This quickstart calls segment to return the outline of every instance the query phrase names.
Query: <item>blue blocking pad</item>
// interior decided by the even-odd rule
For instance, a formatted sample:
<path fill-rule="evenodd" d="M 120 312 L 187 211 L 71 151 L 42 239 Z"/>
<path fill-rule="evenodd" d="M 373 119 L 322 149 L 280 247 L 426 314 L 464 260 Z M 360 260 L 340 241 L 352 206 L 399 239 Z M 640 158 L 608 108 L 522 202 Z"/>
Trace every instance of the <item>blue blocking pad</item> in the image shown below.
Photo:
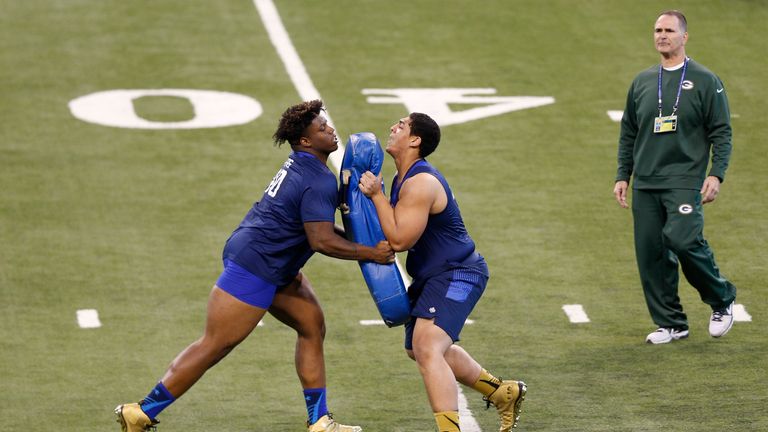
<path fill-rule="evenodd" d="M 368 131 L 351 135 L 346 145 L 340 173 L 340 197 L 342 216 L 347 238 L 352 241 L 373 247 L 380 241 L 385 239 L 373 202 L 360 191 L 358 187 L 361 176 L 367 170 L 379 176 L 383 162 L 383 152 L 376 136 Z M 410 319 L 410 305 L 405 286 L 396 264 L 380 264 L 373 262 L 359 262 L 362 273 L 372 297 L 382 318 L 388 327 L 392 327 L 404 324 Z"/>

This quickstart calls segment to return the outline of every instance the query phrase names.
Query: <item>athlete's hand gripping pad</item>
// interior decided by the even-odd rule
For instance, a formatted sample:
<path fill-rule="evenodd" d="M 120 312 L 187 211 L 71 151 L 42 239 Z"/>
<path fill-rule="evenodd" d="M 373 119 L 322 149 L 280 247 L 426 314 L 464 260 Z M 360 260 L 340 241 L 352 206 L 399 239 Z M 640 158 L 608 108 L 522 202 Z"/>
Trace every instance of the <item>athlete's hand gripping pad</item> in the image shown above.
<path fill-rule="evenodd" d="M 373 202 L 360 191 L 358 187 L 361 176 L 367 170 L 378 176 L 381 170 L 383 161 L 383 152 L 376 136 L 369 132 L 351 134 L 347 143 L 341 168 L 340 197 L 342 216 L 347 238 L 352 241 L 373 247 L 380 241 L 385 239 Z M 396 264 L 382 264 L 361 261 L 359 264 L 369 290 L 384 322 L 390 327 L 401 325 L 410 320 L 410 305 L 405 286 Z"/>

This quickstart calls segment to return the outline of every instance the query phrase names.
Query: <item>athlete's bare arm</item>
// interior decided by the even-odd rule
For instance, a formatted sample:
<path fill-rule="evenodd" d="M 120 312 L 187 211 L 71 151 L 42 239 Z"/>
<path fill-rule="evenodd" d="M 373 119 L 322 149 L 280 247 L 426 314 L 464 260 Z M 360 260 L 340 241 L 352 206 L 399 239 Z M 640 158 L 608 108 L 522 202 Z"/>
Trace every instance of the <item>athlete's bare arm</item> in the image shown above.
<path fill-rule="evenodd" d="M 376 209 L 385 237 L 396 251 L 405 251 L 413 246 L 425 230 L 429 215 L 438 213 L 444 209 L 447 203 L 446 193 L 439 180 L 431 174 L 421 173 L 414 176 L 405 181 L 399 193 L 399 199 L 395 207 L 391 207 L 389 201 L 381 190 L 380 179 L 374 176 L 371 172 L 367 172 L 361 178 L 360 189 L 365 195 L 371 197 Z"/>
<path fill-rule="evenodd" d="M 337 234 L 334 223 L 330 222 L 306 222 L 304 228 L 311 248 L 315 251 L 335 258 L 351 260 L 368 260 L 377 262 L 382 264 L 386 264 L 394 261 L 394 251 L 386 241 L 381 241 L 374 247 L 370 247 L 349 241 Z"/>

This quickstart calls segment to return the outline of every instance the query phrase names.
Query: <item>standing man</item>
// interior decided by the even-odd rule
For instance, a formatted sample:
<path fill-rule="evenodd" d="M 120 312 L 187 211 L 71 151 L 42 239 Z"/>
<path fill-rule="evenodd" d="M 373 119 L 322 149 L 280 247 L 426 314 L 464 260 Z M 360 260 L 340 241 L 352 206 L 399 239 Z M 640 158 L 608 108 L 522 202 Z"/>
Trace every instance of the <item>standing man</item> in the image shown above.
<path fill-rule="evenodd" d="M 732 147 L 732 135 L 728 102 L 722 81 L 712 72 L 686 56 L 685 47 L 688 38 L 686 17 L 679 11 L 671 10 L 658 15 L 654 30 L 655 45 L 662 62 L 640 73 L 630 85 L 621 125 L 618 154 L 618 166 L 614 194 L 621 207 L 628 208 L 627 197 L 628 181 L 633 177 L 633 195 L 632 206 L 636 257 L 647 306 L 658 329 L 647 336 L 647 343 L 660 344 L 689 337 L 689 325 L 678 295 L 678 263 L 689 283 L 697 289 L 703 302 L 711 306 L 712 312 L 709 323 L 709 334 L 714 337 L 721 337 L 729 331 L 733 323 L 732 308 L 737 288 L 721 275 L 712 251 L 703 236 L 703 205 L 716 199 L 728 165 Z M 707 168 L 711 152 L 711 167 L 707 175 Z"/>
<path fill-rule="evenodd" d="M 157 423 L 156 416 L 189 389 L 209 369 L 222 359 L 251 333 L 267 312 L 297 332 L 295 366 L 302 386 L 309 416 L 307 425 L 310 432 L 360 432 L 361 427 L 337 424 L 329 413 L 326 404 L 326 382 L 323 349 L 325 331 L 324 316 L 308 278 L 301 273 L 301 268 L 316 251 L 332 257 L 351 260 L 372 260 L 383 264 L 394 261 L 394 252 L 385 241 L 371 247 L 347 241 L 336 231 L 334 223 L 338 197 L 336 177 L 327 167 L 327 157 L 338 148 L 338 138 L 322 113 L 322 101 L 315 100 L 290 107 L 284 112 L 273 138 L 277 146 L 288 141 L 293 151 L 267 187 L 260 201 L 256 202 L 226 243 L 223 253 L 224 270 L 212 290 L 208 302 L 206 327 L 203 336 L 184 350 L 175 358 L 158 384 L 141 402 L 119 405 L 115 410 L 123 432 L 137 432 L 149 430 Z M 283 379 L 275 383 L 276 388 L 284 388 Z"/>
<path fill-rule="evenodd" d="M 465 227 L 455 198 L 444 176 L 424 159 L 436 149 L 440 139 L 440 129 L 436 122 L 426 114 L 412 113 L 391 126 L 386 150 L 394 159 L 397 170 L 388 201 L 382 190 L 380 178 L 367 171 L 361 178 L 359 189 L 373 200 L 385 236 L 395 251 L 408 251 L 406 268 L 414 280 L 408 291 L 412 307 L 412 317 L 405 329 L 405 348 L 408 356 L 416 361 L 440 432 L 459 431 L 457 381 L 482 393 L 487 403 L 496 406 L 501 418 L 500 431 L 504 432 L 516 427 L 527 388 L 522 381 L 503 381 L 488 373 L 461 347 L 454 345 L 467 318 L 484 291 L 489 275 L 488 268 L 483 257 L 475 251 L 475 245 Z"/>

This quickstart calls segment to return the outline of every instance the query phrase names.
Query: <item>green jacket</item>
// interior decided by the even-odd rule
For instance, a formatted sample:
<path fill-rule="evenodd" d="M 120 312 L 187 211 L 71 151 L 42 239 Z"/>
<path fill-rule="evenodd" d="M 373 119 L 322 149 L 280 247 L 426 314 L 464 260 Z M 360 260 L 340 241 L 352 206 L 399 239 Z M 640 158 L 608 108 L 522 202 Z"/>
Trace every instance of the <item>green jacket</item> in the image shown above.
<path fill-rule="evenodd" d="M 732 149 L 732 133 L 727 96 L 722 82 L 713 72 L 689 59 L 677 114 L 677 132 L 653 133 L 654 120 L 658 115 L 658 65 L 642 71 L 634 80 L 629 88 L 625 109 L 621 123 L 618 154 L 618 167 L 616 181 L 634 179 L 633 188 L 638 189 L 700 189 L 705 178 L 711 150 L 711 167 L 708 175 L 717 177 L 723 182 Z M 662 79 L 662 116 L 671 116 L 683 68 L 672 71 L 663 70 Z"/>

